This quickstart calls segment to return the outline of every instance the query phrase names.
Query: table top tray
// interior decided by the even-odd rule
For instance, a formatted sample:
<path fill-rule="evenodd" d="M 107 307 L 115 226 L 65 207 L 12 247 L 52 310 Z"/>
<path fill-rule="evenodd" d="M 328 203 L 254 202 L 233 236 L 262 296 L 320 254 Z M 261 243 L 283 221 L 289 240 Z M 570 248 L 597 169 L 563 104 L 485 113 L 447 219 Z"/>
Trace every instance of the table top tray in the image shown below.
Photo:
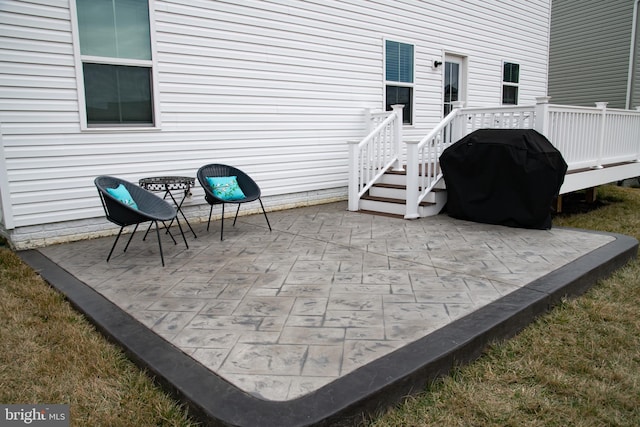
<path fill-rule="evenodd" d="M 195 178 L 183 176 L 160 176 L 154 177 L 143 178 L 139 180 L 139 185 L 144 188 L 150 191 L 175 190 L 179 190 L 188 189 L 194 186 L 195 182 Z"/>

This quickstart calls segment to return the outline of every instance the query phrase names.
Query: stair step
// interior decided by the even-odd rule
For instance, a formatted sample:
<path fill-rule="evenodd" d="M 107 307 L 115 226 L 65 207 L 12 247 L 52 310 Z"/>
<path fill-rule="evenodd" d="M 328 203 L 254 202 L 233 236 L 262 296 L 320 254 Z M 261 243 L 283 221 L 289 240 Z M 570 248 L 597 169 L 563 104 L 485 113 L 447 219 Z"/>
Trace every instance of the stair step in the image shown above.
<path fill-rule="evenodd" d="M 362 200 L 368 200 L 387 203 L 406 205 L 406 200 L 393 198 L 373 196 L 366 194 L 361 197 Z M 430 206 L 436 204 L 428 201 L 424 201 L 420 203 L 420 206 Z"/>
<path fill-rule="evenodd" d="M 404 172 L 388 171 L 380 177 L 379 181 L 375 185 L 383 184 L 400 185 L 406 185 L 406 175 Z M 437 186 L 443 188 L 445 187 L 444 179 L 440 179 Z"/>
<path fill-rule="evenodd" d="M 405 200 L 393 198 L 374 196 L 369 195 L 371 194 L 366 194 L 361 197 L 362 200 L 368 200 L 381 202 L 388 203 L 401 204 L 405 204 L 406 202 Z"/>
<path fill-rule="evenodd" d="M 406 175 L 406 169 L 400 170 L 394 170 L 390 169 L 386 171 L 385 174 L 396 175 Z"/>
<path fill-rule="evenodd" d="M 402 184 L 394 183 L 377 183 L 372 186 L 369 190 L 368 195 L 372 197 L 377 197 L 393 199 L 406 199 L 406 185 Z"/>
<path fill-rule="evenodd" d="M 395 175 L 406 175 L 406 165 L 403 165 L 403 169 L 401 170 L 396 170 L 390 169 L 385 172 L 385 173 Z M 421 172 L 426 166 L 427 165 L 418 165 L 418 171 Z"/>
<path fill-rule="evenodd" d="M 377 187 L 395 189 L 399 189 L 404 190 L 406 189 L 406 185 L 397 184 L 387 183 L 377 183 L 373 185 L 373 187 Z"/>
<path fill-rule="evenodd" d="M 373 215 L 388 217 L 402 219 L 404 219 L 404 216 L 400 214 L 397 214 L 382 212 L 370 210 L 362 209 L 358 211 L 358 212 L 366 214 Z"/>
<path fill-rule="evenodd" d="M 406 190 L 406 185 L 387 183 L 377 183 L 372 186 L 373 187 L 377 187 L 391 189 Z M 446 188 L 443 188 L 435 187 L 431 190 L 435 192 L 442 191 L 446 191 Z M 422 187 L 417 190 L 422 191 Z"/>
<path fill-rule="evenodd" d="M 372 197 L 379 197 L 384 198 L 406 200 L 407 193 L 406 189 L 406 185 L 387 183 L 376 183 L 370 189 L 368 195 Z M 434 188 L 427 196 L 426 200 L 429 202 L 434 202 L 437 197 L 435 193 L 447 190 L 440 188 Z"/>
<path fill-rule="evenodd" d="M 396 171 L 388 169 L 360 200 L 359 205 L 359 211 L 380 215 L 406 218 L 406 170 Z M 437 215 L 446 202 L 446 187 L 443 179 L 437 182 L 435 187 L 418 206 L 418 217 Z"/>

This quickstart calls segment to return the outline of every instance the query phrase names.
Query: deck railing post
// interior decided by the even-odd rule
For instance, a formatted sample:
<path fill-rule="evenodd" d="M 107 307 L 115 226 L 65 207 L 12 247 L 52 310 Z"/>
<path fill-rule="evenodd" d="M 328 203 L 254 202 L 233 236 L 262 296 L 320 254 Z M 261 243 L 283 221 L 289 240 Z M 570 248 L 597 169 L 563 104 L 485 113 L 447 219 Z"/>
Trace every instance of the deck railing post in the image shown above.
<path fill-rule="evenodd" d="M 400 104 L 395 105 L 391 105 L 392 109 L 396 116 L 394 123 L 394 135 L 393 148 L 396 159 L 392 167 L 394 171 L 401 171 L 403 163 L 402 149 L 403 137 L 403 111 L 404 105 Z"/>
<path fill-rule="evenodd" d="M 549 129 L 550 125 L 549 110 L 549 102 L 552 97 L 546 96 L 542 96 L 540 97 L 536 97 L 535 118 L 534 123 L 534 129 L 546 137 L 548 137 Z"/>
<path fill-rule="evenodd" d="M 418 147 L 419 141 L 409 141 L 406 143 L 407 151 L 406 187 L 406 198 L 405 219 L 414 219 L 418 218 L 418 200 L 419 194 L 418 183 L 419 177 L 418 164 L 419 160 Z"/>
<path fill-rule="evenodd" d="M 456 119 L 452 123 L 452 133 L 450 142 L 453 143 L 457 141 L 466 135 L 466 124 L 463 116 L 461 111 L 464 106 L 464 101 L 455 101 L 451 103 L 451 104 L 454 111 L 456 111 Z"/>
<path fill-rule="evenodd" d="M 373 122 L 372 114 L 372 110 L 369 108 L 365 108 L 364 114 L 365 126 L 365 135 L 369 134 L 373 129 L 374 129 L 375 125 Z"/>
<path fill-rule="evenodd" d="M 359 191 L 359 181 L 360 171 L 358 157 L 359 157 L 358 148 L 359 141 L 350 140 L 352 141 L 347 141 L 349 149 L 349 161 L 348 192 L 348 211 L 358 211 L 359 207 L 359 199 L 358 195 Z"/>
<path fill-rule="evenodd" d="M 601 110 L 601 116 L 599 133 L 598 140 L 598 156 L 596 166 L 595 164 L 594 169 L 599 169 L 603 168 L 602 163 L 604 148 L 605 138 L 606 120 L 607 108 L 608 102 L 596 102 L 596 107 Z"/>

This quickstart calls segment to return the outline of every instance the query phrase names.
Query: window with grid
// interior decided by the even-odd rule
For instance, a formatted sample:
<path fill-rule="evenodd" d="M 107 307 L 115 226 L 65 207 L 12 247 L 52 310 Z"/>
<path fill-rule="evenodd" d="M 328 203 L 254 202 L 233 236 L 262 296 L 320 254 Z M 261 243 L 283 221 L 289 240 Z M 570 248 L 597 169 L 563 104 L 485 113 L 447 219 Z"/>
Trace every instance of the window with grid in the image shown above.
<path fill-rule="evenodd" d="M 154 126 L 152 65 L 149 14 L 149 5 L 147 0 L 75 0 L 77 14 L 87 127 L 120 126 Z"/>
<path fill-rule="evenodd" d="M 412 124 L 412 111 L 414 79 L 414 45 L 387 40 L 385 40 L 385 98 L 386 110 L 392 110 L 391 106 L 397 104 L 403 104 L 403 123 L 408 124 Z"/>
<path fill-rule="evenodd" d="M 519 63 L 503 62 L 503 73 L 502 96 L 502 104 L 511 104 L 515 105 L 518 104 L 519 76 Z"/>

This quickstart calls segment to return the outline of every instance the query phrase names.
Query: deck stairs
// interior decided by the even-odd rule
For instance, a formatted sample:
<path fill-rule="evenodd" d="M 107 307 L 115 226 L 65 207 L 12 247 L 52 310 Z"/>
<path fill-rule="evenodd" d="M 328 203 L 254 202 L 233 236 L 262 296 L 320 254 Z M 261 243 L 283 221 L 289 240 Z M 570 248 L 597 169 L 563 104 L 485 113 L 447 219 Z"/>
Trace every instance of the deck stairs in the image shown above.
<path fill-rule="evenodd" d="M 397 171 L 388 170 L 369 190 L 359 201 L 359 211 L 374 214 L 379 214 L 403 218 L 406 211 L 406 170 Z M 420 217 L 424 217 L 436 215 L 441 212 L 445 205 L 447 200 L 446 186 L 444 180 L 440 180 L 434 189 L 428 193 L 425 199 L 419 204 L 418 213 Z"/>

